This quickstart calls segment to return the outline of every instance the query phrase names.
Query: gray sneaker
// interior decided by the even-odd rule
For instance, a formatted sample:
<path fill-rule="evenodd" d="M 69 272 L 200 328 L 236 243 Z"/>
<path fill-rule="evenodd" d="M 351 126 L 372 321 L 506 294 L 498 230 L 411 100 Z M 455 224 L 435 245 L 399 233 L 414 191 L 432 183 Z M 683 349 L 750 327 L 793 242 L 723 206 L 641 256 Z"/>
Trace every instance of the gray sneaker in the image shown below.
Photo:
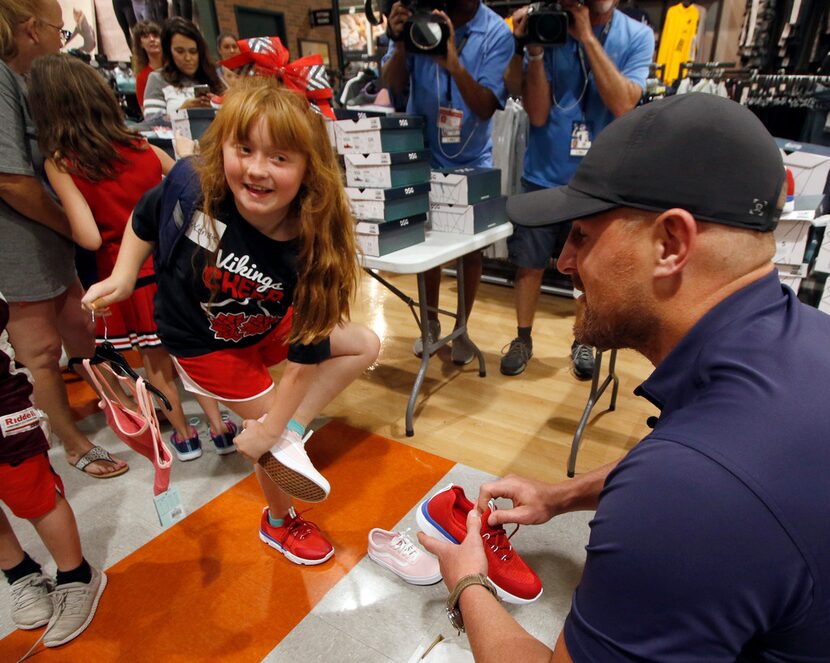
<path fill-rule="evenodd" d="M 29 630 L 38 628 L 48 623 L 53 613 L 53 606 L 49 594 L 53 588 L 52 581 L 40 572 L 35 572 L 22 577 L 10 585 L 10 590 L 12 606 L 11 615 L 14 623 L 19 629 Z"/>
<path fill-rule="evenodd" d="M 106 575 L 102 572 L 92 568 L 92 577 L 89 583 L 74 582 L 58 585 L 50 595 L 54 606 L 53 614 L 43 638 L 43 644 L 47 647 L 57 647 L 70 641 L 82 633 L 91 622 L 95 614 L 100 597 L 106 587 L 107 581 Z"/>
<path fill-rule="evenodd" d="M 441 335 L 441 330 L 440 321 L 430 319 L 428 322 L 428 340 L 430 344 L 434 343 Z M 423 353 L 423 341 L 421 337 L 418 337 L 413 346 L 413 353 L 420 358 Z"/>
<path fill-rule="evenodd" d="M 502 374 L 510 376 L 518 375 L 524 371 L 529 360 L 532 356 L 532 342 L 516 337 L 510 343 L 506 353 L 503 349 L 503 354 L 500 365 L 500 370 Z"/>
<path fill-rule="evenodd" d="M 581 380 L 587 380 L 593 378 L 595 360 L 593 347 L 585 344 L 579 344 L 574 341 L 571 348 L 572 370 L 575 376 Z"/>
<path fill-rule="evenodd" d="M 471 363 L 476 356 L 473 344 L 466 336 L 461 336 L 452 341 L 451 352 L 451 359 L 454 364 L 461 366 Z"/>

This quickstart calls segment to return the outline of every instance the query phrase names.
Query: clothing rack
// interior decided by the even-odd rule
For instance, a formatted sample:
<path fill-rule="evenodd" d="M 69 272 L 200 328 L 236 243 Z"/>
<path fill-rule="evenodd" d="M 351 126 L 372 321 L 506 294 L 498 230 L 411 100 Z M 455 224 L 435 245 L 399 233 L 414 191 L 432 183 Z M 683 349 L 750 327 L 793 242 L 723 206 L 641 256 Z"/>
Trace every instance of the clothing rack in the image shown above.
<path fill-rule="evenodd" d="M 712 78 L 721 75 L 723 71 L 736 68 L 736 61 L 724 62 L 716 61 L 700 63 L 688 61 L 680 65 L 678 80 L 693 76 L 707 78 Z"/>

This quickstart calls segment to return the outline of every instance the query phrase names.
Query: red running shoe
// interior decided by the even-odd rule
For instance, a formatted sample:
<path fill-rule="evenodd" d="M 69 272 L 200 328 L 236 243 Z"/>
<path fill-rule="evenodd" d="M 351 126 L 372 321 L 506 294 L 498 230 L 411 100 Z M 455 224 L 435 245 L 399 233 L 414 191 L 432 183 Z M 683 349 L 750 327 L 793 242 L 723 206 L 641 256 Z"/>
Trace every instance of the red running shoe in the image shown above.
<path fill-rule="evenodd" d="M 487 522 L 490 508 L 482 516 L 482 536 L 488 561 L 488 577 L 495 586 L 501 599 L 507 603 L 527 604 L 539 599 L 543 590 L 541 581 L 534 571 L 524 562 L 510 544 L 503 526 L 492 527 Z M 451 484 L 420 504 L 416 516 L 419 527 L 425 534 L 459 544 L 467 535 L 466 521 L 468 512 L 476 506 L 468 499 L 460 486 Z"/>
<path fill-rule="evenodd" d="M 269 508 L 265 507 L 262 513 L 259 535 L 261 541 L 285 555 L 288 559 L 296 564 L 305 565 L 316 565 L 327 561 L 334 553 L 333 547 L 314 523 L 307 521 L 291 507 L 284 519 L 283 525 L 279 527 L 272 527 L 268 519 Z"/>

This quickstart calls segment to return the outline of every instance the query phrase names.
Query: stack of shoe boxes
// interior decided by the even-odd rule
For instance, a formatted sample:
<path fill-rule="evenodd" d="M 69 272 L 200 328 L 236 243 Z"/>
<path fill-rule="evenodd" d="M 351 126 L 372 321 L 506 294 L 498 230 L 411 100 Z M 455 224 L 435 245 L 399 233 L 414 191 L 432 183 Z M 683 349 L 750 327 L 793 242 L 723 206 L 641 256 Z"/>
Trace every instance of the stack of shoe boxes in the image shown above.
<path fill-rule="evenodd" d="M 507 222 L 506 205 L 506 197 L 501 195 L 501 173 L 498 168 L 460 168 L 431 171 L 430 213 L 431 227 L 433 231 L 472 235 Z"/>
<path fill-rule="evenodd" d="M 424 148 L 423 135 L 424 119 L 420 116 L 392 114 L 386 116 L 339 120 L 333 124 L 337 151 L 343 157 L 346 179 L 346 188 L 357 222 L 357 241 L 366 256 L 381 256 L 423 242 L 425 238 L 425 226 L 429 209 L 430 170 L 430 152 Z"/>

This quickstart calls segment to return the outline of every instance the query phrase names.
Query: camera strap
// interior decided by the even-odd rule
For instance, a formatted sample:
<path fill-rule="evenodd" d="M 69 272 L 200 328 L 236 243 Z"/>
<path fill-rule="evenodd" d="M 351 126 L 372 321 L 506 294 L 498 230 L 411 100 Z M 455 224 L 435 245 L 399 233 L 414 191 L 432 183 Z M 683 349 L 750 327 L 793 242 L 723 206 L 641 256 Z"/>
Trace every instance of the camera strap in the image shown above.
<path fill-rule="evenodd" d="M 447 71 L 447 94 L 448 102 L 449 106 L 453 107 L 452 98 L 452 77 Z M 460 60 L 462 52 L 467 42 L 469 37 L 469 32 L 463 36 L 463 37 L 460 43 L 456 46 L 457 56 Z"/>
<path fill-rule="evenodd" d="M 589 76 L 590 71 L 587 63 L 583 48 L 581 43 L 577 42 L 577 53 L 581 67 L 583 79 L 582 89 L 576 101 L 569 106 L 565 107 L 560 105 L 556 98 L 555 93 L 556 83 L 554 79 L 551 91 L 553 105 L 559 110 L 567 112 L 573 110 L 576 106 L 580 106 L 583 120 L 585 119 L 587 108 Z M 613 13 L 611 17 L 605 25 L 599 36 L 599 40 L 603 49 L 612 25 L 613 19 Z M 554 49 L 554 58 L 557 52 Z"/>

